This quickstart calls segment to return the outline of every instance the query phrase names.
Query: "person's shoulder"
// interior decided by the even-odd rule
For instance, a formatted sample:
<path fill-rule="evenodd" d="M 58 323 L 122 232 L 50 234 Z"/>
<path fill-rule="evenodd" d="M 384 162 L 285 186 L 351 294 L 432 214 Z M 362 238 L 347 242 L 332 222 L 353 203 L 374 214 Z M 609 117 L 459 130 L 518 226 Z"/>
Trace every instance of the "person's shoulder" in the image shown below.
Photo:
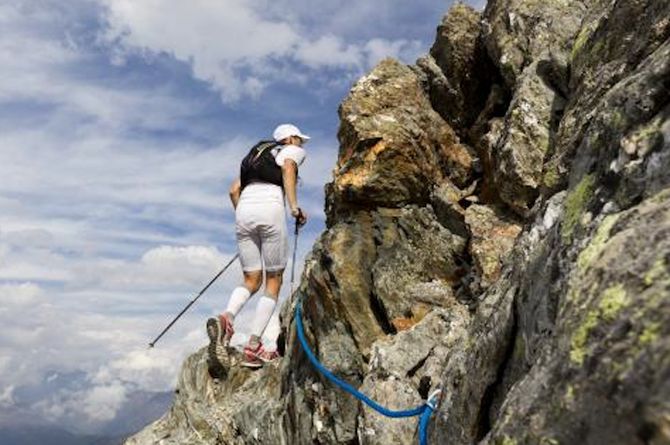
<path fill-rule="evenodd" d="M 304 148 L 294 145 L 286 145 L 280 150 L 280 155 L 287 157 L 295 156 L 299 156 L 304 157 L 306 153 L 304 149 Z"/>
<path fill-rule="evenodd" d="M 304 148 L 301 147 L 296 145 L 288 144 L 284 146 L 282 150 L 286 150 L 288 152 L 301 152 L 301 153 L 305 152 Z"/>
<path fill-rule="evenodd" d="M 291 159 L 299 165 L 303 162 L 306 156 L 305 150 L 301 147 L 294 145 L 284 145 L 281 150 L 277 157 L 278 164 L 282 166 L 285 159 Z"/>

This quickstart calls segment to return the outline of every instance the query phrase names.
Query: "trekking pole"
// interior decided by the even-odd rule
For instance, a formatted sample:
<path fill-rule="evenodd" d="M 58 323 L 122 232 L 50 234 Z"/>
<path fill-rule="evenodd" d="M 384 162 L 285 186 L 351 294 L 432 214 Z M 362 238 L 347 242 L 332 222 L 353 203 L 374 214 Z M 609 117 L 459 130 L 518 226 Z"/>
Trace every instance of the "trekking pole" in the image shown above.
<path fill-rule="evenodd" d="M 149 348 L 153 348 L 156 343 L 175 323 L 201 296 L 229 267 L 239 256 L 238 252 L 222 270 L 217 273 L 212 279 L 197 295 L 167 326 L 153 341 L 149 343 Z"/>
<path fill-rule="evenodd" d="M 289 296 L 291 297 L 293 295 L 294 287 L 294 277 L 296 257 L 298 243 L 299 227 L 299 219 L 300 215 L 295 218 L 294 240 L 293 253 L 291 271 L 290 292 Z"/>

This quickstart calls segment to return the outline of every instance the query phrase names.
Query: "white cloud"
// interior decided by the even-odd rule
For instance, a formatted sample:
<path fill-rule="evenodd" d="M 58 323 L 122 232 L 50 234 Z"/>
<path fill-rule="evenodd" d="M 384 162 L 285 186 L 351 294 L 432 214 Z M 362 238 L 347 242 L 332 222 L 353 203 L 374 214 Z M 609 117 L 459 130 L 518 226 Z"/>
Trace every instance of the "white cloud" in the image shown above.
<path fill-rule="evenodd" d="M 363 57 L 361 50 L 357 45 L 347 44 L 337 37 L 333 35 L 327 35 L 321 37 L 315 41 L 307 44 L 298 45 L 295 55 L 297 59 L 311 68 L 328 67 L 337 67 L 360 68 Z"/>
<path fill-rule="evenodd" d="M 43 419 L 55 423 L 66 422 L 84 430 L 88 429 L 86 425 L 94 425 L 114 419 L 119 409 L 126 400 L 128 387 L 120 382 L 114 382 L 109 384 L 92 387 L 76 391 L 61 391 L 49 398 L 39 401 L 32 406 L 32 410 L 38 412 Z"/>
<path fill-rule="evenodd" d="M 299 41 L 299 37 L 287 24 L 264 20 L 251 8 L 249 2 L 234 0 L 219 2 L 199 0 L 188 2 L 172 1 L 168 6 L 164 1 L 154 0 L 139 2 L 128 0 L 106 0 L 108 28 L 103 38 L 114 45 L 121 45 L 129 51 L 135 50 L 169 54 L 180 60 L 191 64 L 194 76 L 211 83 L 221 90 L 224 97 L 236 100 L 243 96 L 244 79 L 235 73 L 240 69 L 251 69 L 265 58 L 280 58 L 288 55 L 294 45 Z M 256 81 L 251 86 L 256 90 L 262 85 Z"/>
<path fill-rule="evenodd" d="M 27 282 L 28 283 L 12 284 L 0 284 L 0 301 L 2 304 L 0 311 L 4 310 L 25 308 L 35 304 L 42 293 L 41 289 L 35 284 Z"/>
<path fill-rule="evenodd" d="M 267 4 L 257 1 L 229 0 L 223 2 L 200 0 L 193 2 L 172 1 L 166 8 L 166 2 L 158 0 L 138 2 L 130 0 L 103 0 L 108 12 L 106 16 L 107 28 L 101 39 L 111 45 L 110 54 L 117 63 L 123 58 L 122 53 L 131 54 L 167 54 L 190 65 L 195 77 L 211 84 L 220 91 L 224 101 L 237 101 L 246 96 L 257 98 L 268 85 L 275 82 L 305 83 L 304 69 L 336 68 L 360 73 L 385 56 L 414 55 L 421 42 L 402 39 L 393 41 L 376 38 L 368 42 L 349 42 L 345 36 L 330 34 L 313 36 L 302 30 L 295 14 L 286 13 L 290 8 L 268 20 L 260 13 Z"/>
<path fill-rule="evenodd" d="M 164 290 L 193 289 L 213 276 L 217 271 L 232 255 L 224 255 L 215 248 L 206 246 L 160 246 L 146 251 L 138 262 L 118 260 L 97 261 L 92 264 L 82 264 L 76 268 L 76 276 L 83 277 L 80 281 L 72 284 L 71 288 L 99 288 L 109 290 L 143 291 L 152 290 Z"/>
<path fill-rule="evenodd" d="M 75 408 L 84 412 L 92 421 L 101 421 L 112 420 L 125 400 L 127 388 L 122 384 L 118 382 L 105 386 L 97 386 L 85 392 L 79 400 L 74 399 Z"/>
<path fill-rule="evenodd" d="M 15 389 L 15 385 L 8 385 L 0 391 L 0 407 L 8 407 L 14 404 L 13 392 Z"/>

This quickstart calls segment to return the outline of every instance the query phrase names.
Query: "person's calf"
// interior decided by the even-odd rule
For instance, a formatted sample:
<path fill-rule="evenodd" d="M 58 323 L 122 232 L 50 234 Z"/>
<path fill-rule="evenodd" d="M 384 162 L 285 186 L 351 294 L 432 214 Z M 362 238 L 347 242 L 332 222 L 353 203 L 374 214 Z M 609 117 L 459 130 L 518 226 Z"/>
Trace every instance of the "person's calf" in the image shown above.
<path fill-rule="evenodd" d="M 251 296 L 251 292 L 244 286 L 238 286 L 232 292 L 225 311 L 224 312 L 232 322 L 237 314 L 247 302 Z"/>
<path fill-rule="evenodd" d="M 276 306 L 276 299 L 266 296 L 262 296 L 257 304 L 256 311 L 251 328 L 251 334 L 256 337 L 260 338 L 268 324 Z"/>

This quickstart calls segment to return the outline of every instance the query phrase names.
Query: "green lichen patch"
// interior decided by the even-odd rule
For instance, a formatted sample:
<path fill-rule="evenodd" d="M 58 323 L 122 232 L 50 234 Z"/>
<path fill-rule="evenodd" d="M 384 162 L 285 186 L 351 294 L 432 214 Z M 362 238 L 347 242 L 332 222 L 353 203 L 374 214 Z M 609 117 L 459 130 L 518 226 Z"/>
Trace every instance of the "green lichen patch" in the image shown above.
<path fill-rule="evenodd" d="M 630 301 L 622 284 L 618 284 L 607 289 L 603 294 L 599 304 L 599 308 L 604 319 L 611 322 L 621 310 L 630 304 Z"/>
<path fill-rule="evenodd" d="M 496 443 L 498 445 L 517 445 L 517 441 L 513 438 L 510 437 L 506 435 L 504 435 L 501 439 L 497 440 Z"/>
<path fill-rule="evenodd" d="M 660 323 L 654 322 L 647 325 L 640 335 L 639 338 L 639 344 L 642 346 L 646 346 L 657 341 L 660 335 L 661 325 Z"/>
<path fill-rule="evenodd" d="M 578 328 L 572 337 L 571 343 L 570 358 L 572 362 L 579 365 L 583 364 L 586 353 L 586 345 L 590 331 L 598 325 L 598 310 L 593 310 L 588 312 L 583 323 Z"/>
<path fill-rule="evenodd" d="M 578 255 L 577 266 L 580 271 L 584 271 L 593 260 L 603 251 L 606 244 L 610 237 L 610 233 L 612 228 L 619 218 L 619 215 L 615 214 L 616 215 L 608 215 L 602 222 L 598 228 L 595 235 L 584 250 Z"/>
<path fill-rule="evenodd" d="M 611 365 L 613 374 L 619 375 L 622 380 L 632 370 L 641 355 L 647 350 L 649 346 L 655 343 L 661 338 L 662 334 L 661 330 L 662 324 L 658 322 L 646 322 L 638 318 L 635 323 L 642 323 L 642 330 L 632 331 L 627 336 L 628 347 L 618 355 Z"/>
<path fill-rule="evenodd" d="M 592 25 L 587 25 L 582 28 L 574 42 L 571 53 L 571 59 L 574 60 L 577 55 L 581 50 L 592 34 L 594 30 Z"/>
<path fill-rule="evenodd" d="M 646 286 L 650 286 L 660 278 L 664 276 L 668 276 L 667 266 L 664 258 L 658 258 L 644 276 L 643 281 Z"/>
<path fill-rule="evenodd" d="M 602 51 L 605 50 L 605 41 L 601 39 L 601 40 L 596 41 L 596 42 L 592 47 L 589 54 L 591 59 L 601 56 L 602 56 Z"/>
<path fill-rule="evenodd" d="M 622 284 L 617 284 L 605 290 L 602 294 L 597 308 L 589 311 L 581 324 L 572 336 L 571 343 L 570 358 L 572 362 L 578 365 L 582 365 L 587 354 L 587 347 L 588 339 L 592 330 L 603 322 L 609 322 L 614 320 L 619 312 L 631 303 Z"/>
<path fill-rule="evenodd" d="M 559 184 L 561 177 L 559 173 L 555 167 L 549 166 L 545 171 L 542 179 L 542 183 L 546 188 L 551 190 Z"/>
<path fill-rule="evenodd" d="M 585 207 L 593 191 L 595 183 L 595 178 L 592 174 L 584 177 L 573 190 L 571 190 L 566 198 L 565 203 L 564 216 L 561 228 L 561 233 L 563 238 L 566 242 L 570 240 L 575 228 L 578 224 Z"/>

